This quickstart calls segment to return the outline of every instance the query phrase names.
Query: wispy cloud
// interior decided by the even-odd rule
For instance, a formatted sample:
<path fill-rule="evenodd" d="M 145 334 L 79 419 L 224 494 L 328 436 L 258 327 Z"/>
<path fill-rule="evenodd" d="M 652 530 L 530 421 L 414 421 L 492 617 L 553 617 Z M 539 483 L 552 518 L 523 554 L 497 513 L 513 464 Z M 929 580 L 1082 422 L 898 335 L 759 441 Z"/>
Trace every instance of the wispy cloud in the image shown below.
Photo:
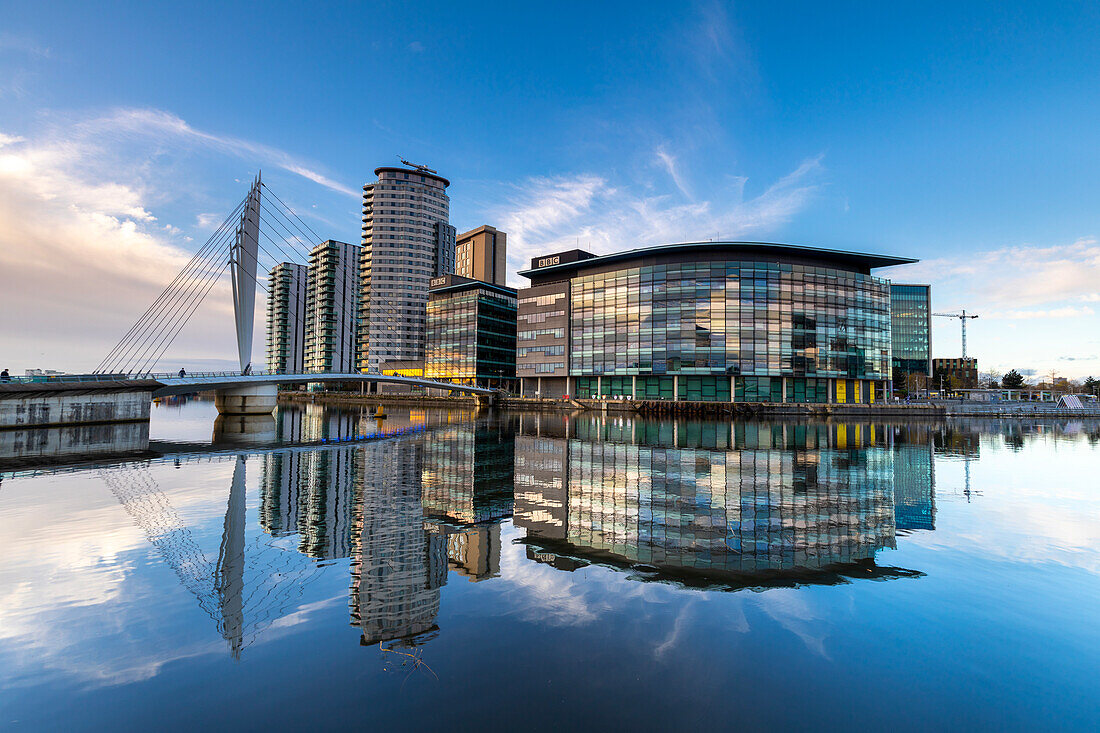
<path fill-rule="evenodd" d="M 67 123 L 53 122 L 31 137 L 0 131 L 0 270 L 5 274 L 5 287 L 0 290 L 0 310 L 7 316 L 0 340 L 6 368 L 46 367 L 73 370 L 91 369 L 191 256 L 191 238 L 184 229 L 192 229 L 193 213 L 178 221 L 160 220 L 155 212 L 185 195 L 185 209 L 204 211 L 212 202 L 205 192 L 180 193 L 185 176 L 175 175 L 174 166 L 196 150 L 214 152 L 205 159 L 220 159 L 226 154 L 272 164 L 344 194 L 355 194 L 288 153 L 254 142 L 198 131 L 176 116 L 154 110 L 120 110 L 108 115 Z M 200 360 L 220 359 L 235 353 L 228 286 L 217 285 L 181 334 L 172 351 Z M 198 231 L 203 239 L 229 211 L 198 215 Z M 263 336 L 257 333 L 256 348 L 262 350 Z"/>
<path fill-rule="evenodd" d="M 81 124 L 85 129 L 103 131 L 115 134 L 123 133 L 173 141 L 185 141 L 200 145 L 253 162 L 275 166 L 337 192 L 359 199 L 362 192 L 338 182 L 318 171 L 316 167 L 280 149 L 232 136 L 215 134 L 197 129 L 176 115 L 157 109 L 119 109 L 109 115 L 93 119 Z"/>
<path fill-rule="evenodd" d="M 5 32 L 0 32 L 0 53 L 7 52 L 12 52 L 34 57 L 44 58 L 48 58 L 51 53 L 50 48 L 37 42 L 36 40 L 28 36 L 17 35 Z"/>
<path fill-rule="evenodd" d="M 679 202 L 673 193 L 657 193 L 591 173 L 532 178 L 501 193 L 502 203 L 489 208 L 488 216 L 508 232 L 510 271 L 524 269 L 532 257 L 579 246 L 598 254 L 657 243 L 735 238 L 772 232 L 803 210 L 823 184 L 823 167 L 821 155 L 808 159 L 755 196 L 745 198 L 745 178 L 734 178 L 725 189 L 715 190 L 713 199 Z M 687 187 L 673 179 L 674 185 L 683 192 Z"/>
<path fill-rule="evenodd" d="M 1071 344 L 1080 343 L 1083 335 L 1097 332 L 1100 319 L 1092 306 L 1082 304 L 1100 302 L 1100 243 L 1091 235 L 1067 243 L 1008 245 L 985 251 L 960 250 L 958 254 L 891 269 L 888 276 L 897 281 L 928 282 L 933 286 L 934 311 L 949 311 L 964 307 L 981 318 L 968 326 L 969 352 L 978 356 L 984 367 L 999 371 L 1028 368 L 1044 374 L 1049 371 Z M 933 349 L 936 355 L 958 355 L 959 322 L 934 318 Z M 1096 360 L 1083 357 L 1074 360 L 1072 376 L 1083 376 L 1100 366 Z"/>

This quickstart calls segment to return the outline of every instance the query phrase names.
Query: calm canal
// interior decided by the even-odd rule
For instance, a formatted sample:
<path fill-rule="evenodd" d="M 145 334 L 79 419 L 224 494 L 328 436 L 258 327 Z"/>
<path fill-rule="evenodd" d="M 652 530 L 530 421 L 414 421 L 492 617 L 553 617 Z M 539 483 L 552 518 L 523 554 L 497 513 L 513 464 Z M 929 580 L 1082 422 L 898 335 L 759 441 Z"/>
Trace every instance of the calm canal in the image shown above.
<path fill-rule="evenodd" d="M 211 402 L 154 407 L 148 459 L 3 472 L 0 490 L 0 727 L 25 730 L 368 729 L 474 728 L 643 730 L 748 728 L 1098 730 L 1100 722 L 1100 424 L 1075 422 L 827 423 L 735 423 L 576 416 L 393 409 L 382 424 L 366 413 L 313 406 L 281 407 L 274 419 L 218 422 Z M 392 437 L 348 441 L 380 430 Z"/>

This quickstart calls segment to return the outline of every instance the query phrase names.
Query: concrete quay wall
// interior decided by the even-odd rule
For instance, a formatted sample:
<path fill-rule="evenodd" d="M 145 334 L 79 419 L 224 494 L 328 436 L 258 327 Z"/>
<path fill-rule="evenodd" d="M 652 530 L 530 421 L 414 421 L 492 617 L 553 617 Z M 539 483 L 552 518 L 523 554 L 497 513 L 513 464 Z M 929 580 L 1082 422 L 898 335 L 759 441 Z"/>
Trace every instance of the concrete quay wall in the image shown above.
<path fill-rule="evenodd" d="M 94 383 L 68 386 L 47 384 L 0 384 L 0 430 L 6 429 L 59 426 L 149 420 L 152 386 L 131 382 L 119 384 Z"/>

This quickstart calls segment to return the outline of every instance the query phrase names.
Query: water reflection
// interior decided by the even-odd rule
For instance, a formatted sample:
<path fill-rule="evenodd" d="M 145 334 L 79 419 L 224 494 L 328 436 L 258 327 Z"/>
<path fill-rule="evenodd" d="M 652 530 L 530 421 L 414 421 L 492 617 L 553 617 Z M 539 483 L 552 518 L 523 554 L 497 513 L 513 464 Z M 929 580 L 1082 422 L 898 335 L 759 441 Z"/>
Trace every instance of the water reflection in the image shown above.
<path fill-rule="evenodd" d="M 254 425 L 236 421 L 220 422 L 222 444 L 245 446 L 253 430 L 333 444 L 279 448 L 235 456 L 217 553 L 201 550 L 144 463 L 103 471 L 105 481 L 219 629 L 236 657 L 274 620 L 286 615 L 323 565 L 350 558 L 350 623 L 360 631 L 360 643 L 407 647 L 423 644 L 438 635 L 441 593 L 450 571 L 475 583 L 501 576 L 501 522 L 509 520 L 522 531 L 527 559 L 566 571 L 594 563 L 625 572 L 633 579 L 723 590 L 921 576 L 920 570 L 880 565 L 875 557 L 905 533 L 935 529 L 934 454 L 949 450 L 976 450 L 977 442 L 963 432 L 948 436 L 939 428 L 861 424 L 801 424 L 727 423 L 526 415 L 437 424 L 424 432 L 374 442 L 341 444 L 340 437 L 359 434 L 365 417 L 306 407 Z M 258 521 L 263 533 L 247 540 L 247 472 L 259 486 Z"/>
<path fill-rule="evenodd" d="M 593 562 L 631 571 L 636 579 L 731 589 L 754 586 L 836 582 L 848 576 L 883 578 L 920 575 L 916 571 L 875 565 L 877 551 L 895 546 L 895 461 L 900 452 L 907 471 L 901 487 L 906 509 L 903 528 L 932 528 L 931 448 L 891 442 L 893 434 L 881 426 L 866 424 L 768 425 L 680 421 L 656 422 L 629 419 L 565 421 L 536 416 L 524 420 L 516 440 L 516 525 L 527 530 L 528 557 L 568 570 Z"/>

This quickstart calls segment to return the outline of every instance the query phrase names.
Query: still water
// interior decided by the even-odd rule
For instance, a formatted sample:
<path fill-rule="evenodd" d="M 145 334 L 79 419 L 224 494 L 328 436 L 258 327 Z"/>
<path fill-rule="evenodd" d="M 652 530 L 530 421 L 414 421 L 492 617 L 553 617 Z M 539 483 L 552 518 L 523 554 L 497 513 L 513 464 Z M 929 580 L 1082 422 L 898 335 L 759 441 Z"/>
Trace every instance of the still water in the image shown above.
<path fill-rule="evenodd" d="M 649 420 L 617 417 L 395 410 L 382 424 L 361 413 L 309 406 L 280 408 L 275 419 L 217 422 L 210 402 L 154 408 L 150 450 L 141 460 L 0 472 L 0 726 L 26 730 L 151 729 L 485 728 L 638 730 L 699 728 L 1096 730 L 1100 725 L 1100 427 L 1096 423 L 800 424 Z"/>

